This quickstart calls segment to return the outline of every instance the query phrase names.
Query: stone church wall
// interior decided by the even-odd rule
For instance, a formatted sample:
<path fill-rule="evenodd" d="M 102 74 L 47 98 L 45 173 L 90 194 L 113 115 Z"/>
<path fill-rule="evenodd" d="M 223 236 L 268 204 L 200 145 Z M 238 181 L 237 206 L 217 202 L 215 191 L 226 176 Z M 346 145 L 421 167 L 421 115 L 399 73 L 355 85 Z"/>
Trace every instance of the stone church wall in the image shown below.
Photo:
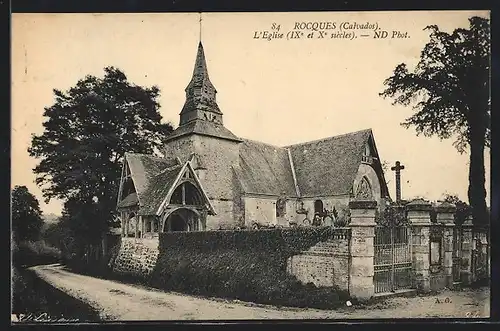
<path fill-rule="evenodd" d="M 245 226 L 251 226 L 254 222 L 259 224 L 266 225 L 277 224 L 276 213 L 276 197 L 244 197 L 245 217 Z"/>
<path fill-rule="evenodd" d="M 211 200 L 212 205 L 217 213 L 217 215 L 208 215 L 206 222 L 206 230 L 210 230 L 227 229 L 235 228 L 238 224 L 237 219 L 234 218 L 233 213 L 233 200 Z"/>
<path fill-rule="evenodd" d="M 327 287 L 336 286 L 343 290 L 348 290 L 349 284 L 349 242 L 350 238 L 349 233 L 349 229 L 338 229 L 334 239 L 330 239 L 319 243 L 298 255 L 291 256 L 287 262 L 287 272 L 293 275 L 304 284 L 311 283 L 318 287 Z"/>
<path fill-rule="evenodd" d="M 115 273 L 142 277 L 149 275 L 153 270 L 156 264 L 159 253 L 158 244 L 158 238 L 153 239 L 122 238 L 118 254 L 113 264 L 112 268 Z"/>
<path fill-rule="evenodd" d="M 335 207 L 336 210 L 339 211 L 342 209 L 347 208 L 350 200 L 350 198 L 347 194 L 342 196 L 331 196 L 327 197 L 307 198 L 302 199 L 304 208 L 308 211 L 307 216 L 310 221 L 314 218 L 314 205 L 316 200 L 321 200 L 323 203 L 323 208 L 327 210 L 331 210 Z M 295 221 L 300 225 L 304 219 L 306 215 L 302 214 L 297 214 L 294 210 L 295 217 Z"/>
<path fill-rule="evenodd" d="M 234 190 L 233 191 L 233 208 L 232 210 L 233 214 L 233 218 L 235 222 L 235 225 L 241 227 L 245 225 L 245 203 L 242 194 L 243 188 L 242 190 L 241 184 L 234 172 L 232 177 Z"/>
<path fill-rule="evenodd" d="M 239 157 L 238 142 L 198 135 L 192 136 L 179 138 L 166 144 L 164 148 L 166 155 L 179 157 L 183 163 L 192 153 L 196 153 L 200 158 L 203 165 L 206 169 L 203 176 L 200 181 L 210 200 L 217 214 L 213 216 L 209 215 L 207 218 L 207 230 L 223 228 L 232 228 L 238 225 L 238 215 L 233 215 L 233 171 L 231 165 L 237 164 Z"/>
<path fill-rule="evenodd" d="M 202 182 L 203 189 L 205 189 L 210 200 L 216 200 L 227 201 L 233 199 L 233 171 L 231 166 L 237 164 L 239 159 L 239 150 L 238 143 L 231 141 L 203 136 L 196 136 L 194 139 L 195 152 L 199 155 L 206 169 L 205 177 Z M 220 214 L 218 209 L 216 213 Z"/>
<path fill-rule="evenodd" d="M 194 150 L 194 139 L 193 135 L 188 137 L 184 137 L 171 141 L 164 145 L 164 152 L 166 157 L 178 157 L 183 162 L 187 161 L 187 159 Z"/>

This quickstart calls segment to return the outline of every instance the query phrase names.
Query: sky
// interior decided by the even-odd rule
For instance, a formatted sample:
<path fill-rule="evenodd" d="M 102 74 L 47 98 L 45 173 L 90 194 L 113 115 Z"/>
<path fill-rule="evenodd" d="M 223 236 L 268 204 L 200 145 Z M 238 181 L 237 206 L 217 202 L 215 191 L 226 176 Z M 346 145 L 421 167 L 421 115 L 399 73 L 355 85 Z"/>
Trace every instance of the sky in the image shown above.
<path fill-rule="evenodd" d="M 202 13 L 201 34 L 210 78 L 217 90 L 217 101 L 224 115 L 224 125 L 238 136 L 281 146 L 323 138 L 369 128 L 373 131 L 380 158 L 391 165 L 398 160 L 406 167 L 402 172 L 402 198 L 407 199 L 421 196 L 433 201 L 442 198 L 444 193 L 455 194 L 467 202 L 469 154 L 458 154 L 451 140 L 417 136 L 413 128 L 407 129 L 399 125 L 414 112 L 411 107 L 393 106 L 390 99 L 384 99 L 378 95 L 384 88 L 383 81 L 391 75 L 397 64 L 406 63 L 412 68 L 417 63 L 422 49 L 430 37 L 424 27 L 435 24 L 448 33 L 459 27 L 468 28 L 468 18 L 475 15 L 489 18 L 489 12 L 454 11 L 420 12 L 305 12 L 283 13 Z M 55 200 L 45 203 L 32 170 L 40 160 L 30 157 L 27 151 L 33 134 L 39 135 L 43 133 L 44 109 L 54 103 L 53 89 L 67 90 L 87 74 L 103 77 L 105 66 L 114 66 L 124 71 L 130 81 L 141 86 L 157 86 L 161 89 L 160 111 L 164 121 L 177 126 L 185 95 L 184 90 L 191 77 L 200 35 L 200 15 L 195 13 L 113 14 L 24 14 L 12 13 L 12 61 L 11 186 L 24 185 L 39 198 L 42 212 L 60 214 L 63 202 Z M 374 38 L 374 30 L 342 30 L 356 33 L 357 39 L 307 39 L 308 29 L 300 39 L 286 39 L 287 33 L 307 22 L 334 22 L 336 27 L 327 33 L 341 33 L 340 26 L 372 25 L 388 32 L 388 38 Z M 264 31 L 272 32 L 273 22 L 285 38 L 268 40 L 253 37 Z M 386 178 L 391 196 L 395 198 L 394 173 L 388 170 Z M 490 158 L 488 149 L 486 156 L 486 187 L 489 200 Z M 390 38 L 394 36 L 404 36 L 406 31 L 406 38 Z"/>

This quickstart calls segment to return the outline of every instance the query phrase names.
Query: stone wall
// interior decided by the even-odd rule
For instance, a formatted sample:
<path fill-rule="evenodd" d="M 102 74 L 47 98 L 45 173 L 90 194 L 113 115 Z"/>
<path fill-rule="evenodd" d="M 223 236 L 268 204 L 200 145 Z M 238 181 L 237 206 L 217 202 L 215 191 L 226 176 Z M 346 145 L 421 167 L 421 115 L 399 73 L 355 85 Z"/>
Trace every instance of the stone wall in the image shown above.
<path fill-rule="evenodd" d="M 306 251 L 294 256 L 290 257 L 287 262 L 287 271 L 304 284 L 311 283 L 318 287 L 328 287 L 337 286 L 341 289 L 348 290 L 349 286 L 349 251 L 350 229 L 344 228 L 339 228 L 334 238 L 317 244 Z"/>
<path fill-rule="evenodd" d="M 245 219 L 245 226 L 251 226 L 254 222 L 265 225 L 276 224 L 276 203 L 277 199 L 274 197 L 244 197 Z"/>
<path fill-rule="evenodd" d="M 232 228 L 238 225 L 238 216 L 233 215 L 233 184 L 233 171 L 231 166 L 237 164 L 239 159 L 239 149 L 238 142 L 231 141 L 223 139 L 198 135 L 191 135 L 168 142 L 164 148 L 165 154 L 169 156 L 179 157 L 183 163 L 192 153 L 196 153 L 206 169 L 200 179 L 200 181 L 210 200 L 217 214 L 212 216 L 207 216 L 207 230 L 223 228 Z"/>
<path fill-rule="evenodd" d="M 156 264 L 159 253 L 158 246 L 158 239 L 150 239 L 122 238 L 118 254 L 112 266 L 114 272 L 120 274 L 124 274 L 136 276 L 148 276 L 152 271 Z"/>
<path fill-rule="evenodd" d="M 211 200 L 211 203 L 215 210 L 218 215 L 207 215 L 206 226 L 206 230 L 230 229 L 234 228 L 237 224 L 237 219 L 234 219 L 233 212 L 233 200 Z"/>
<path fill-rule="evenodd" d="M 200 156 L 203 163 L 207 170 L 202 184 L 208 195 L 210 200 L 233 200 L 233 174 L 232 165 L 237 165 L 239 160 L 239 147 L 238 142 L 204 136 L 194 136 L 194 143 L 195 153 Z M 225 219 L 233 219 L 232 215 L 227 215 Z"/>

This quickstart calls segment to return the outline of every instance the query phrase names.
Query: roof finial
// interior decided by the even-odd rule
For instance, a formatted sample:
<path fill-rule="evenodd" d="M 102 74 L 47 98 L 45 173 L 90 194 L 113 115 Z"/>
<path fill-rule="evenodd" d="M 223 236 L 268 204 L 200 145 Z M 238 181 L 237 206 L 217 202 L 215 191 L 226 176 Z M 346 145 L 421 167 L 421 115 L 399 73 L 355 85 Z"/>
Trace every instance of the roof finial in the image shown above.
<path fill-rule="evenodd" d="M 200 44 L 202 40 L 202 14 L 203 13 L 199 12 L 199 40 Z"/>

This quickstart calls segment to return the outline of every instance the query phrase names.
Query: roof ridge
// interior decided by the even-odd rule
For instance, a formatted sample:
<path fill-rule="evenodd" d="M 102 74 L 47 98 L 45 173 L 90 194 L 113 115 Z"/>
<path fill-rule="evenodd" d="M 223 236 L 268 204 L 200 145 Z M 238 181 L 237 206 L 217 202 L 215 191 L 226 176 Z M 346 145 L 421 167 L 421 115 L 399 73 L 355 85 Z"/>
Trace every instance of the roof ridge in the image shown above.
<path fill-rule="evenodd" d="M 148 157 L 154 159 L 165 161 L 169 160 L 167 159 L 169 158 L 154 155 L 152 154 L 139 153 L 133 152 L 125 152 L 125 155 L 143 156 Z"/>
<path fill-rule="evenodd" d="M 165 168 L 153 176 L 156 177 L 163 174 L 168 171 L 183 167 L 183 164 L 176 163 L 175 165 L 169 166 Z"/>
<path fill-rule="evenodd" d="M 317 143 L 333 139 L 340 138 L 351 135 L 359 134 L 363 132 L 372 132 L 371 128 L 367 129 L 365 129 L 346 133 L 334 136 L 327 137 L 309 141 L 284 146 L 281 148 L 288 148 L 293 147 L 300 146 L 313 143 Z"/>
<path fill-rule="evenodd" d="M 264 145 L 275 148 L 275 149 L 279 149 L 283 150 L 286 148 L 282 147 L 268 143 L 256 140 L 245 138 L 240 138 L 244 141 L 246 141 L 262 145 Z"/>

